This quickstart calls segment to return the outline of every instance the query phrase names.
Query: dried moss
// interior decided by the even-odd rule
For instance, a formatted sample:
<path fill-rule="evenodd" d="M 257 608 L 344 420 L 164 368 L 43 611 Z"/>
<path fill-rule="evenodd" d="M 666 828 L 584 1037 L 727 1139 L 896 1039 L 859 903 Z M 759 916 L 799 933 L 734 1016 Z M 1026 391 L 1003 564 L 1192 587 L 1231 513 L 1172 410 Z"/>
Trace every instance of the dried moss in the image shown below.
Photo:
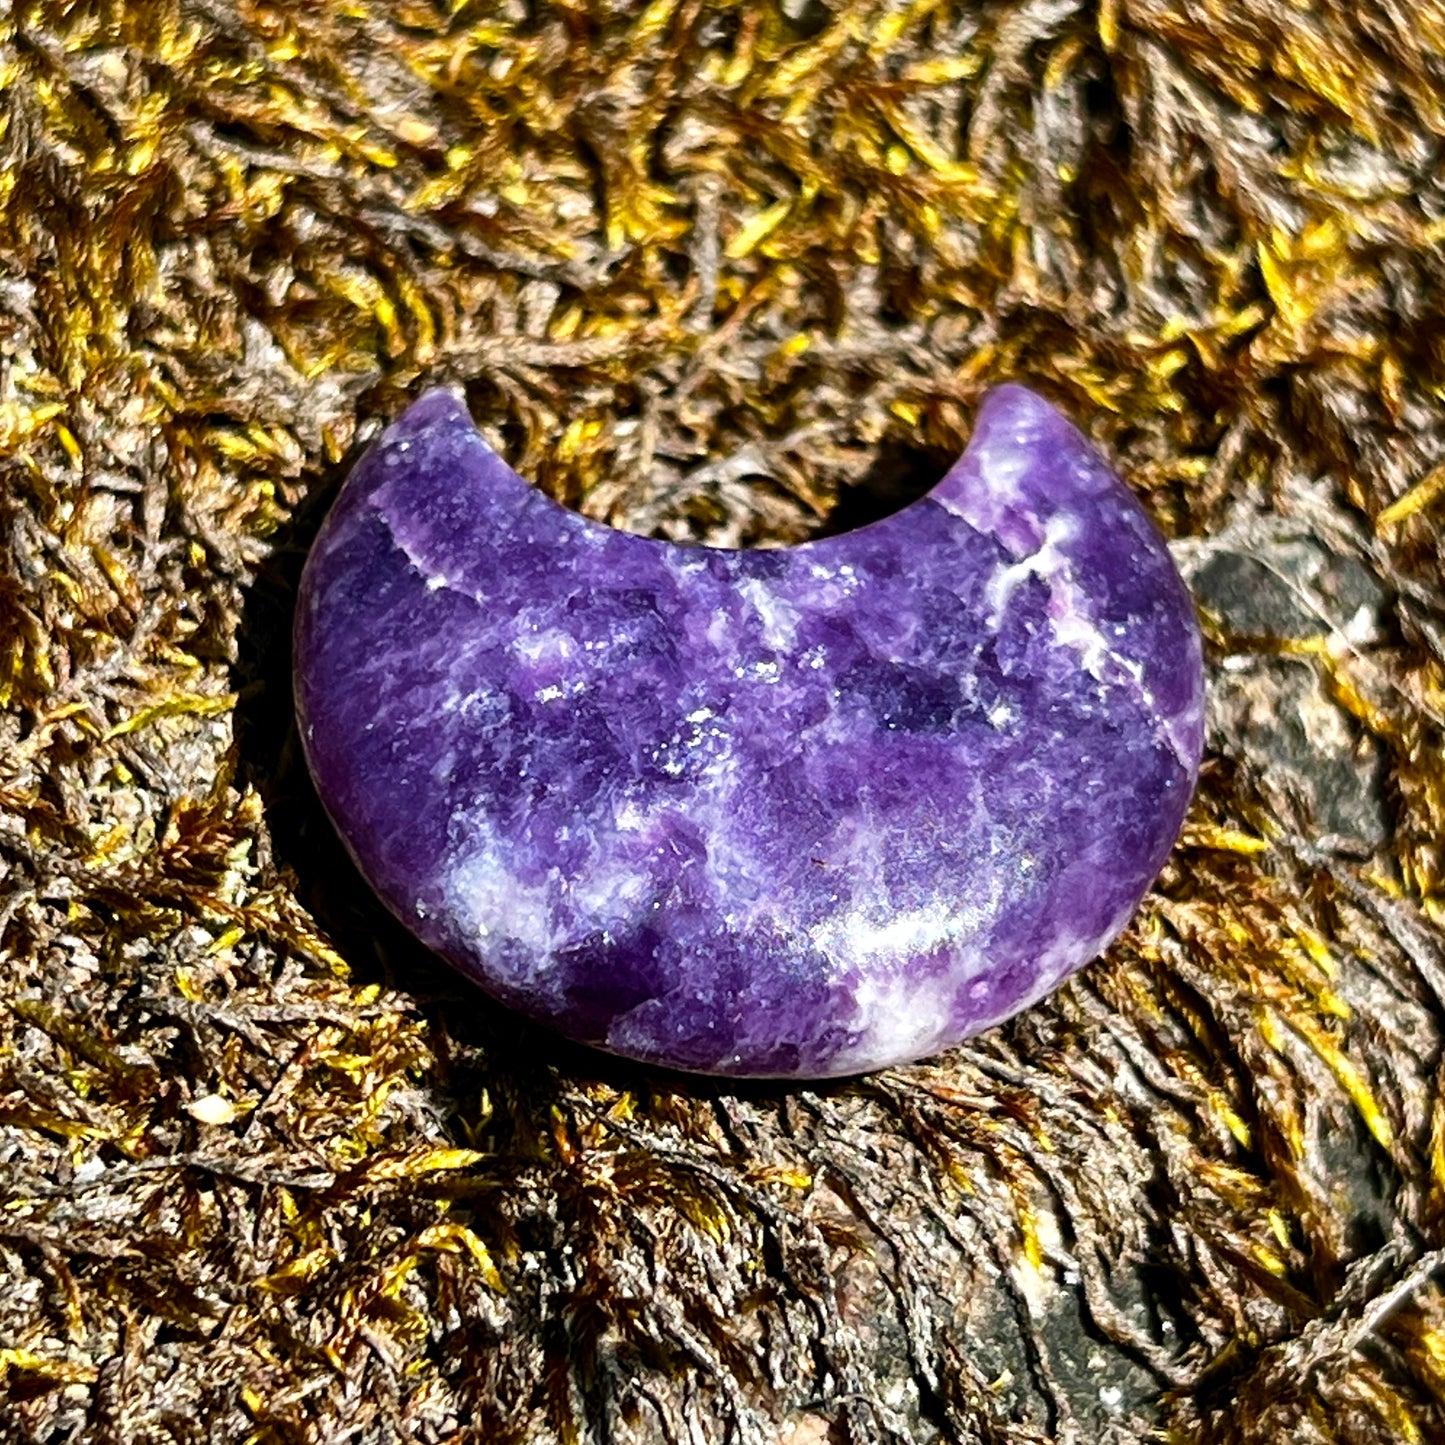
<path fill-rule="evenodd" d="M 443 3 L 19 0 L 0 20 L 0 710 L 0 1437 L 50 1441 L 602 1440 L 1395 1442 L 1445 1439 L 1445 1106 L 1440 1058 L 1445 1006 L 1445 646 L 1440 511 L 1445 492 L 1445 199 L 1435 159 L 1445 130 L 1445 9 L 1380 0 L 1113 0 Z M 1203 595 L 1219 709 L 1200 798 L 1170 870 L 1111 956 L 1028 1016 L 937 1062 L 820 1090 L 725 1089 L 632 1071 L 523 1028 L 429 963 L 369 898 L 319 817 L 291 736 L 285 635 L 291 589 L 314 524 L 365 439 L 422 384 L 461 380 L 479 419 L 524 473 L 589 514 L 672 537 L 777 544 L 847 522 L 894 484 L 918 487 L 964 439 L 981 390 L 1001 377 L 1032 378 L 1114 452 L 1189 566 L 1244 556 L 1289 586 L 1296 622 L 1263 636 Z M 1299 553 L 1299 539 L 1376 589 L 1350 616 Z M 1381 823 L 1348 833 L 1356 779 L 1382 779 Z"/>

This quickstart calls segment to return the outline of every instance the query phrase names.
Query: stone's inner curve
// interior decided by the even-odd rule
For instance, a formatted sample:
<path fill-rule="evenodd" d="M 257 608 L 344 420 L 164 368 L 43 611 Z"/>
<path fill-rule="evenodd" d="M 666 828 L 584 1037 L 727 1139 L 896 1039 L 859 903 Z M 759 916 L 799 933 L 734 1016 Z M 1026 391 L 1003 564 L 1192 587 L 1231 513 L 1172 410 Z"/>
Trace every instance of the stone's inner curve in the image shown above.
<path fill-rule="evenodd" d="M 966 454 L 922 500 L 856 531 L 770 552 L 683 547 L 617 531 L 568 511 L 523 481 L 488 448 L 454 397 L 434 391 L 415 403 L 361 460 L 343 488 L 306 565 L 296 621 L 296 684 L 302 737 L 322 800 L 365 876 L 414 933 L 501 999 L 581 1040 L 657 1064 L 716 1074 L 815 1077 L 862 1071 L 927 1055 L 1018 1011 L 1097 954 L 1125 925 L 1174 843 L 1199 766 L 1203 707 L 1202 649 L 1191 602 L 1159 534 L 1092 445 L 1043 399 L 1016 385 L 988 396 Z"/>

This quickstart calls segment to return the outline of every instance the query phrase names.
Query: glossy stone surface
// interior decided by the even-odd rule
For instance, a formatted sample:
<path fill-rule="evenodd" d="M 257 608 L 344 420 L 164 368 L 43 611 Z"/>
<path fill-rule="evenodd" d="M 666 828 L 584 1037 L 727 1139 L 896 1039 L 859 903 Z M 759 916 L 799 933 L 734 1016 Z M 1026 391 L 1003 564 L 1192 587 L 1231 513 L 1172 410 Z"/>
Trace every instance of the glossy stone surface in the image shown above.
<path fill-rule="evenodd" d="M 498 998 L 584 1041 L 649 1062 L 717 1074 L 812 1077 L 858 1072 L 931 1054 L 1026 1007 L 1103 949 L 1125 925 L 1176 839 L 1200 761 L 1203 702 L 1201 645 L 1191 602 L 1157 531 L 1095 449 L 1052 406 L 1020 386 L 989 395 L 966 454 L 926 498 L 856 532 L 771 552 L 685 548 L 619 532 L 565 510 L 523 481 L 487 447 L 454 397 L 435 391 L 414 404 L 353 470 L 306 565 L 296 623 L 296 684 L 302 736 L 321 798 L 365 876 L 412 931 Z"/>

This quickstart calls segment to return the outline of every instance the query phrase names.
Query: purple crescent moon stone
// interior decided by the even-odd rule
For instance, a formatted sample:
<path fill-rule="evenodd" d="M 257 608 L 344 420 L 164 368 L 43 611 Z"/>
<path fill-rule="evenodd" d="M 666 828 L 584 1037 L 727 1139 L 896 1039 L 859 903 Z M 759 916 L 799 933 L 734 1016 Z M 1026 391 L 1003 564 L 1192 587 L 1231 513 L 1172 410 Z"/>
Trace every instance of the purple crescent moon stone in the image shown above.
<path fill-rule="evenodd" d="M 1099 953 L 1122 930 L 1175 843 L 1200 763 L 1204 696 L 1201 642 L 1190 597 L 1148 516 L 1090 443 L 1039 395 L 1009 384 L 985 399 L 968 451 L 925 498 L 862 529 L 780 550 L 725 550 L 660 543 L 582 518 L 527 484 L 488 447 L 454 396 L 435 390 L 412 405 L 353 469 L 320 533 L 303 576 L 294 636 L 301 735 L 320 796 L 365 877 L 414 934 L 501 1000 L 579 1040 L 649 1063 L 720 1075 L 815 1078 L 860 1072 L 929 1055 L 1016 1013 Z"/>

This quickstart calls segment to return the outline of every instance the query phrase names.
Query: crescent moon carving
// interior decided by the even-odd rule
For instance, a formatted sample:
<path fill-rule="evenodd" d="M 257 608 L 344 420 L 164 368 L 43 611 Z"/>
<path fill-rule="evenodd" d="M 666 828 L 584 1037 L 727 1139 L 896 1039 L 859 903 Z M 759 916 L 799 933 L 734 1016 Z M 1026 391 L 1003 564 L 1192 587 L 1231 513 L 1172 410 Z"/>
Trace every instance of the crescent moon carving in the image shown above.
<path fill-rule="evenodd" d="M 1201 759 L 1204 696 L 1201 641 L 1191 601 L 1158 531 L 1094 446 L 1042 397 L 1013 384 L 987 396 L 966 453 L 927 496 L 862 529 L 778 550 L 732 551 L 659 542 L 584 519 L 528 484 L 489 448 L 453 395 L 435 390 L 411 405 L 352 470 L 323 526 L 303 574 L 295 626 L 295 679 L 301 737 L 322 802 L 367 880 L 409 929 L 497 998 L 581 1041 L 650 1063 L 721 1075 L 819 1077 L 855 1073 L 932 1054 L 1032 1003 L 1105 948 L 1125 926 L 1175 843 Z"/>

